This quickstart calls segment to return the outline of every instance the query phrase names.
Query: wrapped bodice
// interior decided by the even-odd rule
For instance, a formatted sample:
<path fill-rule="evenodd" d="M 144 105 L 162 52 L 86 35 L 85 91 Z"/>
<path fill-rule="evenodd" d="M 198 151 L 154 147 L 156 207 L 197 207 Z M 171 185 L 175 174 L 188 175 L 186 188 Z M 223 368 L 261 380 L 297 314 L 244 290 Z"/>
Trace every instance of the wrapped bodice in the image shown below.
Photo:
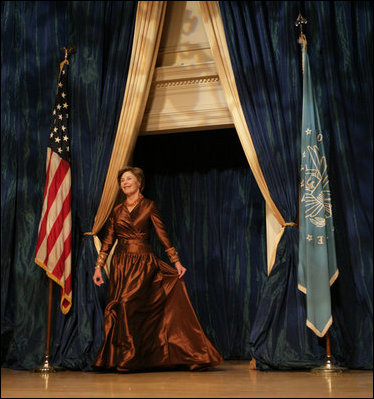
<path fill-rule="evenodd" d="M 150 234 L 150 230 L 153 226 L 158 238 L 168 254 L 169 258 L 172 262 L 176 262 L 176 253 L 172 244 L 158 208 L 154 201 L 143 197 L 130 213 L 124 202 L 116 206 L 113 210 L 103 229 L 102 244 L 101 253 L 108 254 L 116 239 L 123 245 L 135 244 L 143 242 L 147 247 Z M 170 255 L 175 255 L 171 259 Z"/>

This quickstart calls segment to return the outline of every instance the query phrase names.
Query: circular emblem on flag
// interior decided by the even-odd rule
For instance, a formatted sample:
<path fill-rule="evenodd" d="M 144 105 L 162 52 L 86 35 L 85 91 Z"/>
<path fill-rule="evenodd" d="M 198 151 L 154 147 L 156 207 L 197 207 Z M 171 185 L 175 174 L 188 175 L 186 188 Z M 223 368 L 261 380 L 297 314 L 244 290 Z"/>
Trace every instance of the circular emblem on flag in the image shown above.
<path fill-rule="evenodd" d="M 327 164 L 325 156 L 320 156 L 318 146 L 307 146 L 310 163 L 305 166 L 305 192 L 301 201 L 304 203 L 305 209 L 305 218 L 317 227 L 324 227 L 326 224 L 326 220 L 332 216 L 331 196 L 328 183 L 329 184 L 327 172 Z"/>

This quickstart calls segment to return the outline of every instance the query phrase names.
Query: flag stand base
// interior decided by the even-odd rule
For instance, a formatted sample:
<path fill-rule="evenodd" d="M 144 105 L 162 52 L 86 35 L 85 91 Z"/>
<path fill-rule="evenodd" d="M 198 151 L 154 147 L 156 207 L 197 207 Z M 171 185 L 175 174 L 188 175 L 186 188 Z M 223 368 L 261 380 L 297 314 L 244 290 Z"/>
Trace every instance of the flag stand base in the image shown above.
<path fill-rule="evenodd" d="M 346 368 L 335 365 L 332 363 L 331 356 L 326 356 L 326 362 L 324 365 L 311 369 L 311 372 L 316 373 L 337 373 L 342 372 L 347 369 Z"/>
<path fill-rule="evenodd" d="M 33 371 L 37 373 L 46 373 L 44 374 L 55 373 L 56 371 L 56 370 L 49 362 L 49 356 L 47 355 L 45 355 L 45 357 L 43 365 L 38 368 L 34 369 Z"/>

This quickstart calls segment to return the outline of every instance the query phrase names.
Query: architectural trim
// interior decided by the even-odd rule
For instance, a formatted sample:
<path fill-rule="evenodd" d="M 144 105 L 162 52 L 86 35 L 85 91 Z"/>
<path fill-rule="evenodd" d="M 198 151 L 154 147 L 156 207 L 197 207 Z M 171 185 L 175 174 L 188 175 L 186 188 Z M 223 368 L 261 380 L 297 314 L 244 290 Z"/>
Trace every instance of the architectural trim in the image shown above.
<path fill-rule="evenodd" d="M 146 135 L 155 134 L 180 132 L 198 130 L 202 130 L 221 129 L 222 127 L 229 128 L 234 127 L 228 108 L 223 108 L 213 107 L 215 108 L 194 109 L 186 108 L 179 111 L 150 114 L 146 114 L 142 123 L 140 135 Z"/>
<path fill-rule="evenodd" d="M 208 83 L 218 82 L 219 80 L 218 75 L 213 77 L 198 78 L 193 79 L 193 78 L 181 80 L 173 80 L 160 82 L 156 82 L 155 84 L 155 88 L 161 88 L 179 86 L 186 86 L 194 84 L 195 85 L 210 84 Z"/>

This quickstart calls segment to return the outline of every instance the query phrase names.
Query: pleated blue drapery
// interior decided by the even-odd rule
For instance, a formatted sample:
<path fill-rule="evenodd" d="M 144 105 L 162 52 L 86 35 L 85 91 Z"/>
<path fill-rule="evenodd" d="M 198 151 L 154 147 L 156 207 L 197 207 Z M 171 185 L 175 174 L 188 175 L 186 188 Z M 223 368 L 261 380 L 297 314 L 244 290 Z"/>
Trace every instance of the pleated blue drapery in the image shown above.
<path fill-rule="evenodd" d="M 89 368 L 93 357 L 102 341 L 103 309 L 106 293 L 93 285 L 92 275 L 97 253 L 91 236 L 84 237 L 83 233 L 91 230 L 100 200 L 113 145 L 122 104 L 131 52 L 137 2 L 79 2 L 22 2 L 2 2 L 2 131 L 1 140 L 2 168 L 2 314 L 2 361 L 4 366 L 29 369 L 41 365 L 45 353 L 48 294 L 48 281 L 43 270 L 33 262 L 45 180 L 45 161 L 52 110 L 60 64 L 64 57 L 63 46 L 76 46 L 76 52 L 70 56 L 69 85 L 71 96 L 70 122 L 71 142 L 73 248 L 72 252 L 73 306 L 65 317 L 58 311 L 59 291 L 55 287 L 51 339 L 51 361 L 53 365 L 81 369 Z"/>
<path fill-rule="evenodd" d="M 337 244 L 338 266 L 341 274 L 332 290 L 334 323 L 331 329 L 332 352 L 336 362 L 350 367 L 361 368 L 372 368 L 372 323 L 372 246 L 371 242 L 372 220 L 372 111 L 372 5 L 368 2 L 304 2 L 303 14 L 309 21 L 306 27 L 309 55 L 312 67 L 317 65 L 313 75 L 324 132 L 330 142 L 330 176 Z M 299 154 L 302 96 L 301 54 L 297 40 L 300 31 L 293 24 L 301 8 L 299 2 L 251 2 L 221 1 L 219 3 L 240 100 L 251 135 L 271 196 L 286 222 L 295 222 L 297 217 Z M 325 354 L 325 341 L 317 339 L 305 325 L 305 298 L 297 290 L 297 256 L 298 232 L 295 227 L 287 227 L 278 248 L 275 264 L 263 291 L 251 335 L 251 351 L 259 369 L 308 368 L 323 363 Z"/>
<path fill-rule="evenodd" d="M 106 299 L 106 285 L 96 288 L 92 281 L 92 271 L 96 258 L 92 237 L 82 235 L 91 230 L 100 199 L 109 162 L 126 83 L 137 2 L 104 2 L 29 2 L 2 2 L 2 123 L 1 146 L 2 171 L 1 232 L 1 306 L 2 366 L 28 369 L 41 365 L 45 349 L 45 335 L 48 295 L 48 280 L 43 270 L 33 262 L 45 180 L 45 161 L 49 127 L 63 45 L 77 45 L 77 51 L 70 57 L 69 80 L 71 99 L 73 250 L 73 305 L 67 317 L 59 312 L 59 289 L 54 289 L 51 343 L 51 360 L 54 365 L 89 371 L 92 359 L 102 340 L 103 307 Z M 333 201 L 339 276 L 332 289 L 333 325 L 331 329 L 332 351 L 338 363 L 354 368 L 372 368 L 372 138 L 373 134 L 372 95 L 372 4 L 368 2 L 219 2 L 239 94 L 258 157 L 273 200 L 287 222 L 294 222 L 297 216 L 298 152 L 302 93 L 301 56 L 297 39 L 299 32 L 294 23 L 302 4 L 302 14 L 310 20 L 305 28 L 321 120 L 329 140 L 330 180 Z M 279 246 L 275 265 L 268 278 L 266 268 L 264 204 L 247 165 L 236 163 L 243 154 L 229 144 L 233 139 L 221 132 L 211 132 L 211 139 L 203 132 L 204 140 L 199 138 L 189 146 L 182 136 L 156 141 L 157 137 L 140 139 L 133 160 L 146 171 L 146 194 L 158 203 L 188 272 L 186 282 L 193 304 L 206 332 L 226 358 L 248 359 L 254 356 L 260 369 L 306 368 L 324 361 L 325 343 L 305 327 L 305 297 L 297 291 L 296 262 L 298 231 L 288 226 Z M 184 170 L 178 147 L 190 149 L 185 162 L 191 169 Z M 162 165 L 148 153 L 160 153 L 169 162 Z M 214 133 L 225 145 L 212 144 Z M 216 148 L 221 157 L 210 159 Z M 196 153 L 204 148 L 210 156 Z"/>

